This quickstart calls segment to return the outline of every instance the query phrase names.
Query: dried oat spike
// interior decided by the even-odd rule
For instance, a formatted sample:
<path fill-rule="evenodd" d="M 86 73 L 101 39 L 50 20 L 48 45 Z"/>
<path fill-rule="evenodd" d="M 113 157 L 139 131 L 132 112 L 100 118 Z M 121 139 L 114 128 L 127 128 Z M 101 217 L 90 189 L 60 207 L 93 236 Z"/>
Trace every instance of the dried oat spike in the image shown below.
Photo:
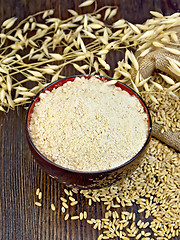
<path fill-rule="evenodd" d="M 141 81 L 139 83 L 137 87 L 142 87 L 145 83 L 149 81 L 151 77 L 147 77 L 149 78 L 144 79 Z"/>
<path fill-rule="evenodd" d="M 91 38 L 96 39 L 97 37 L 92 33 L 84 29 L 81 30 L 85 33 L 85 34 Z"/>
<path fill-rule="evenodd" d="M 167 83 L 172 85 L 175 84 L 174 80 L 167 76 L 163 74 L 159 73 L 159 74 Z"/>
<path fill-rule="evenodd" d="M 168 66 L 169 70 L 178 76 L 180 76 L 180 69 L 175 63 L 171 61 L 170 64 L 172 65 Z"/>
<path fill-rule="evenodd" d="M 113 18 L 117 13 L 118 8 L 116 8 L 112 10 L 109 15 L 108 18 L 109 19 Z"/>
<path fill-rule="evenodd" d="M 51 82 L 57 81 L 59 78 L 59 77 L 61 70 L 58 70 L 60 71 L 56 71 L 58 72 L 52 77 Z"/>
<path fill-rule="evenodd" d="M 0 99 L 1 103 L 3 103 L 5 99 L 5 91 L 3 87 L 0 92 Z"/>
<path fill-rule="evenodd" d="M 88 0 L 84 2 L 79 5 L 79 7 L 84 7 L 92 5 L 95 1 L 96 0 Z"/>
<path fill-rule="evenodd" d="M 119 30 L 115 31 L 117 32 L 112 33 L 111 37 L 120 37 L 121 34 L 123 30 L 121 29 Z"/>
<path fill-rule="evenodd" d="M 12 57 L 4 58 L 6 59 L 2 60 L 3 65 L 4 64 L 8 64 L 12 62 L 12 60 L 16 57 L 14 56 Z"/>
<path fill-rule="evenodd" d="M 162 48 L 165 46 L 161 43 L 157 41 L 153 41 L 153 43 L 152 43 L 155 47 Z"/>
<path fill-rule="evenodd" d="M 79 14 L 74 10 L 72 9 L 68 9 L 68 11 L 71 15 L 76 16 Z"/>
<path fill-rule="evenodd" d="M 36 26 L 41 29 L 45 29 L 43 30 L 49 29 L 49 26 L 45 25 L 47 24 L 36 23 Z"/>
<path fill-rule="evenodd" d="M 110 7 L 106 9 L 104 16 L 104 20 L 106 20 L 109 15 L 111 11 L 111 8 Z"/>
<path fill-rule="evenodd" d="M 176 33 L 174 32 L 170 34 L 171 38 L 175 43 L 179 43 L 179 39 Z"/>
<path fill-rule="evenodd" d="M 162 91 L 163 89 L 163 88 L 160 84 L 155 82 L 151 80 L 150 81 L 152 84 L 153 82 L 153 85 L 157 88 Z"/>
<path fill-rule="evenodd" d="M 30 92 L 32 92 L 36 94 L 40 89 L 40 87 L 38 86 L 36 86 L 32 88 L 31 87 Z"/>
<path fill-rule="evenodd" d="M 79 16 L 74 17 L 72 21 L 73 23 L 80 22 L 83 18 L 85 16 L 81 15 L 77 15 Z"/>
<path fill-rule="evenodd" d="M 131 78 L 130 79 L 130 80 L 133 86 L 134 90 L 138 93 L 139 93 L 139 91 L 137 87 Z"/>
<path fill-rule="evenodd" d="M 63 56 L 59 54 L 55 53 L 50 53 L 49 55 L 54 59 L 59 61 L 62 60 L 63 60 Z"/>
<path fill-rule="evenodd" d="M 34 97 L 35 95 L 35 93 L 29 92 L 19 92 L 19 94 L 24 96 L 27 97 Z"/>
<path fill-rule="evenodd" d="M 140 74 L 138 70 L 135 78 L 135 85 L 138 86 L 140 79 Z"/>
<path fill-rule="evenodd" d="M 110 80 L 112 81 L 108 81 L 107 80 L 106 85 L 114 85 L 119 81 L 115 80 Z"/>
<path fill-rule="evenodd" d="M 5 110 L 1 105 L 0 107 L 0 111 L 5 112 L 7 112 Z"/>
<path fill-rule="evenodd" d="M 150 91 L 149 86 L 147 82 L 145 82 L 143 86 L 144 86 L 144 88 L 148 93 Z"/>
<path fill-rule="evenodd" d="M 6 29 L 8 29 L 13 26 L 15 22 L 17 19 L 16 17 L 11 17 L 13 18 L 10 18 L 4 21 L 1 26 Z"/>
<path fill-rule="evenodd" d="M 1 40 L 3 39 L 7 39 L 5 38 L 8 37 L 6 34 L 2 33 L 0 33 L 0 36 Z"/>
<path fill-rule="evenodd" d="M 108 32 L 106 27 L 105 26 L 103 34 L 103 38 L 104 38 L 107 43 L 109 39 L 109 37 Z"/>
<path fill-rule="evenodd" d="M 151 50 L 152 48 L 151 47 L 143 51 L 142 52 L 139 56 L 139 57 L 143 57 L 147 55 Z"/>
<path fill-rule="evenodd" d="M 29 53 L 29 61 L 31 59 L 35 51 L 34 47 L 32 48 L 31 49 Z"/>
<path fill-rule="evenodd" d="M 23 28 L 23 33 L 24 33 L 29 29 L 30 25 L 30 23 L 28 22 L 26 22 Z"/>
<path fill-rule="evenodd" d="M 141 34 L 141 33 L 137 26 L 129 22 L 127 22 L 128 24 L 131 28 L 137 35 Z"/>
<path fill-rule="evenodd" d="M 27 70 L 29 73 L 36 77 L 41 77 L 39 78 L 44 77 L 41 72 L 33 70 Z"/>
<path fill-rule="evenodd" d="M 180 82 L 179 82 L 175 84 L 168 89 L 168 91 L 174 91 L 176 89 L 180 87 Z"/>
<path fill-rule="evenodd" d="M 8 70 L 2 67 L 0 67 L 0 72 L 3 73 L 8 74 Z"/>
<path fill-rule="evenodd" d="M 80 43 L 82 51 L 85 53 L 87 52 L 85 45 L 82 39 L 81 38 L 80 36 Z"/>
<path fill-rule="evenodd" d="M 36 22 L 33 22 L 32 21 L 30 30 L 33 31 L 36 27 Z"/>
<path fill-rule="evenodd" d="M 130 52 L 131 51 L 127 51 L 128 56 L 134 66 L 137 71 L 139 70 L 139 65 L 137 60 L 135 56 L 132 51 Z"/>
<path fill-rule="evenodd" d="M 121 19 L 113 23 L 113 27 L 116 28 L 122 28 L 126 22 L 125 21 L 124 19 Z"/>
<path fill-rule="evenodd" d="M 143 40 L 149 38 L 153 36 L 154 32 L 154 30 L 149 30 L 147 31 L 138 38 L 138 40 L 142 40 L 143 38 Z"/>
<path fill-rule="evenodd" d="M 158 18 L 164 18 L 163 14 L 160 13 L 155 11 L 150 11 L 150 14 L 155 17 Z"/>
<path fill-rule="evenodd" d="M 15 98 L 14 101 L 15 104 L 23 104 L 27 102 L 27 101 L 31 99 L 28 97 L 27 98 L 23 97 L 17 97 L 19 98 Z"/>
<path fill-rule="evenodd" d="M 10 76 L 8 74 L 6 79 L 7 81 L 7 89 L 10 95 L 11 92 L 12 86 L 12 80 Z"/>
<path fill-rule="evenodd" d="M 10 35 L 8 35 L 7 38 L 8 39 L 12 41 L 17 42 L 18 40 L 18 39 Z"/>
<path fill-rule="evenodd" d="M 128 40 L 133 32 L 133 30 L 131 29 L 127 29 L 129 30 L 125 33 L 124 34 L 121 40 L 121 42 L 126 44 L 127 45 L 128 44 Z"/>
<path fill-rule="evenodd" d="M 95 61 L 93 66 L 96 72 L 97 73 L 99 69 L 99 65 L 97 61 Z"/>
<path fill-rule="evenodd" d="M 174 66 L 173 63 L 177 65 L 179 68 L 180 66 L 180 61 L 178 61 L 174 59 L 167 57 L 167 59 L 170 63 L 173 67 Z"/>
<path fill-rule="evenodd" d="M 158 100 L 151 94 L 149 94 L 150 99 L 156 104 L 159 104 Z M 138 210 L 138 212 L 142 212 L 140 211 Z M 143 209 L 142 209 L 143 211 L 145 210 Z M 140 208 L 140 210 L 141 210 L 141 209 Z"/>
<path fill-rule="evenodd" d="M 102 55 L 108 55 L 106 54 L 110 51 L 109 50 L 103 49 L 104 50 L 100 50 L 97 54 L 97 55 L 101 55 L 102 58 Z"/>
<path fill-rule="evenodd" d="M 91 29 L 97 29 L 95 30 L 100 29 L 103 27 L 101 24 L 97 23 L 92 23 L 88 25 Z"/>
<path fill-rule="evenodd" d="M 73 67 L 83 74 L 86 74 L 84 70 L 83 71 L 82 67 L 75 63 L 71 64 L 73 65 Z"/>
<path fill-rule="evenodd" d="M 13 101 L 11 96 L 7 93 L 5 93 L 6 98 L 10 107 L 12 107 L 13 110 L 15 106 L 14 101 Z"/>
<path fill-rule="evenodd" d="M 74 62 L 81 61 L 85 59 L 87 57 L 84 55 L 80 56 L 79 56 L 74 59 Z"/>
<path fill-rule="evenodd" d="M 110 68 L 109 64 L 106 63 L 105 60 L 101 59 L 103 58 L 98 57 L 98 60 L 101 65 L 107 70 L 110 70 Z"/>
<path fill-rule="evenodd" d="M 168 91 L 169 95 L 170 95 L 176 99 L 179 100 L 179 96 L 178 96 L 174 93 L 172 91 Z"/>
<path fill-rule="evenodd" d="M 44 19 L 49 16 L 54 14 L 54 10 L 52 9 L 45 11 L 43 14 L 42 18 Z"/>
<path fill-rule="evenodd" d="M 84 28 L 86 31 L 88 27 L 88 17 L 86 13 L 84 16 L 84 18 L 83 22 Z"/>
<path fill-rule="evenodd" d="M 176 49 L 167 47 L 164 47 L 164 49 L 171 53 L 176 55 L 180 55 L 180 51 Z"/>
<path fill-rule="evenodd" d="M 29 75 L 27 75 L 26 78 L 27 82 L 28 80 L 32 81 L 36 81 L 35 82 L 37 81 L 38 82 L 42 80 L 41 78 L 40 80 L 40 78 Z"/>
<path fill-rule="evenodd" d="M 108 43 L 103 37 L 99 37 L 100 41 L 105 45 L 109 44 Z M 106 48 L 107 50 L 107 45 Z"/>
<path fill-rule="evenodd" d="M 141 51 L 146 49 L 150 47 L 152 43 L 150 42 L 146 42 L 144 43 L 137 48 L 137 51 Z"/>
<path fill-rule="evenodd" d="M 44 12 L 42 18 L 45 19 L 48 15 L 49 10 L 48 12 L 48 10 Z"/>
<path fill-rule="evenodd" d="M 55 10 L 54 9 L 50 9 L 48 12 L 48 16 L 49 16 L 53 15 Z"/>
<path fill-rule="evenodd" d="M 119 73 L 125 77 L 129 79 L 131 79 L 131 77 L 130 73 L 129 73 L 126 71 L 124 71 L 118 70 Z"/>

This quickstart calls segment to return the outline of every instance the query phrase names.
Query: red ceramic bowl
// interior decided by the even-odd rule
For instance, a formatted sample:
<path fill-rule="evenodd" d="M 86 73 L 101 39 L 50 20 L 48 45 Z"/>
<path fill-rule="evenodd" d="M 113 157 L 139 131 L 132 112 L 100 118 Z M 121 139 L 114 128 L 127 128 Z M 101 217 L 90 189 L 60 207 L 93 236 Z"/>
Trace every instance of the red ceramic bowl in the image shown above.
<path fill-rule="evenodd" d="M 47 90 L 52 92 L 52 89 L 57 88 L 62 85 L 68 81 L 73 81 L 78 76 L 74 76 L 65 78 L 52 83 L 47 86 L 38 93 L 33 100 L 30 105 L 27 112 L 26 119 L 26 134 L 29 145 L 33 155 L 35 159 L 42 169 L 52 177 L 58 181 L 58 182 L 63 183 L 71 187 L 77 187 L 86 189 L 87 188 L 99 188 L 111 185 L 118 180 L 123 180 L 127 176 L 132 173 L 133 170 L 137 168 L 140 163 L 150 140 L 151 134 L 151 119 L 150 114 L 146 105 L 140 96 L 130 88 L 124 84 L 119 82 L 115 84 L 115 85 L 123 90 L 127 91 L 130 95 L 134 95 L 140 102 L 143 107 L 146 114 L 148 118 L 148 126 L 147 139 L 142 148 L 133 158 L 122 164 L 117 167 L 110 169 L 101 171 L 91 172 L 78 171 L 69 169 L 56 164 L 51 161 L 44 156 L 39 151 L 33 143 L 29 131 L 29 126 L 32 112 L 35 105 L 39 100 L 39 95 Z M 95 76 L 103 81 L 108 81 L 113 79 L 99 76 Z M 82 76 L 88 79 L 92 76 L 86 75 Z"/>

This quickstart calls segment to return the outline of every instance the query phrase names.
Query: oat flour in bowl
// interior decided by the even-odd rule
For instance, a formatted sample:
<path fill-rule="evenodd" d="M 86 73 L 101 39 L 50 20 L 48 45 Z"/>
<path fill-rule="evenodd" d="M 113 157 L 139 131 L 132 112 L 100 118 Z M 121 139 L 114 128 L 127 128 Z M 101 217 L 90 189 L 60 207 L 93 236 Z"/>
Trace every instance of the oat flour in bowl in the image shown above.
<path fill-rule="evenodd" d="M 40 101 L 36 103 L 32 114 L 29 128 L 31 137 L 34 144 L 41 153 L 50 160 L 64 167 L 75 170 L 84 171 L 95 171 L 104 170 L 116 167 L 129 160 L 139 152 L 147 139 L 148 129 L 147 115 L 138 99 L 120 88 L 113 85 L 109 85 L 95 77 L 91 77 L 89 80 L 83 77 L 77 77 L 73 82 L 69 81 L 56 89 L 40 94 Z"/>

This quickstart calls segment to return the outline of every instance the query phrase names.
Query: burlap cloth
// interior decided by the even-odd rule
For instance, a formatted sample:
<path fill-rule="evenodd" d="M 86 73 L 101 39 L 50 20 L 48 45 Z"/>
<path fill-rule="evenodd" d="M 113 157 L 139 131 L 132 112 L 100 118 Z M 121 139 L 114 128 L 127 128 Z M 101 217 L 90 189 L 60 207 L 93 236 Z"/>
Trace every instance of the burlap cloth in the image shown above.
<path fill-rule="evenodd" d="M 144 79 L 150 77 L 156 69 L 161 71 L 168 75 L 176 81 L 180 81 L 180 74 L 179 76 L 175 74 L 169 69 L 170 65 L 168 58 L 174 59 L 180 62 L 180 55 L 173 54 L 165 49 L 163 48 L 157 48 L 153 46 L 151 50 L 148 54 L 143 57 L 138 57 L 140 53 L 137 51 L 135 54 L 138 60 L 139 66 L 139 70 L 141 75 Z M 161 133 L 162 126 L 156 123 L 153 123 L 152 128 L 152 135 L 168 145 L 172 147 L 178 151 L 180 151 L 180 132 L 173 132 L 169 129 L 167 132 Z M 175 27 L 168 30 L 169 31 L 173 31 L 176 33 L 180 44 L 180 27 Z M 180 50 L 180 45 L 164 44 L 165 47 L 171 48 L 175 49 Z"/>
<path fill-rule="evenodd" d="M 159 124 L 155 123 L 153 123 L 152 126 L 152 136 L 153 136 L 158 139 L 160 140 L 169 146 L 175 149 L 180 152 L 180 133 L 178 132 L 172 132 L 170 129 L 166 132 L 161 133 L 161 128 L 162 128 Z"/>

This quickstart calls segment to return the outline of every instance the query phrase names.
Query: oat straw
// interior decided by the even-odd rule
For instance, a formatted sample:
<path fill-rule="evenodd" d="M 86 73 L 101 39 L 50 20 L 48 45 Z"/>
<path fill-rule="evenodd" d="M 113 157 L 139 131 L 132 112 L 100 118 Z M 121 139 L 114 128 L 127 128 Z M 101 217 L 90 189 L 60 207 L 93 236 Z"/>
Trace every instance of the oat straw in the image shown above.
<path fill-rule="evenodd" d="M 62 76 L 61 71 L 70 64 L 78 71 L 84 74 L 89 73 L 93 74 L 97 73 L 107 77 L 111 67 L 106 60 L 107 53 L 111 50 L 117 51 L 123 48 L 128 49 L 133 46 L 140 51 L 140 56 L 144 56 L 150 52 L 152 45 L 160 48 L 163 47 L 172 54 L 179 55 L 179 50 L 165 46 L 164 44 L 173 42 L 174 46 L 178 46 L 178 38 L 176 33 L 167 29 L 173 26 L 178 26 L 180 17 L 179 14 L 174 14 L 164 17 L 161 13 L 150 11 L 154 18 L 148 20 L 142 24 L 133 24 L 122 19 L 116 21 L 114 17 L 119 8 L 112 6 L 105 6 L 90 13 L 80 14 L 72 9 L 67 10 L 72 14 L 69 19 L 61 19 L 53 17 L 54 10 L 46 10 L 35 14 L 24 19 L 17 25 L 15 25 L 17 19 L 13 17 L 4 21 L 0 35 L 0 52 L 3 54 L 1 59 L 0 70 L 4 79 L 11 78 L 12 83 L 11 90 L 13 91 L 14 87 L 19 86 L 23 86 L 26 82 L 35 81 L 45 87 L 46 80 L 53 82 Z M 132 83 L 130 69 L 123 68 L 114 69 L 114 78 L 133 86 L 136 91 L 141 91 L 141 80 L 136 79 L 136 84 Z M 7 102 L 1 100 L 1 110 L 5 110 L 14 109 L 15 106 L 27 103 L 33 95 L 26 93 L 27 98 L 18 98 L 16 101 L 17 95 L 12 99 L 8 98 Z M 171 62 L 171 66 L 170 71 L 179 76 L 180 72 L 178 62 Z M 132 63 L 131 68 L 138 69 L 137 60 L 131 51 L 128 58 Z M 176 79 L 169 79 L 168 76 L 162 76 L 162 79 L 171 85 L 177 84 Z M 96 2 L 93 0 L 88 0 L 79 5 L 82 7 L 87 7 Z M 2 90 L 9 91 L 11 85 L 5 82 L 1 86 Z M 54 61 L 58 69 L 57 72 L 47 66 Z M 82 64 L 87 66 L 84 70 L 77 62 L 81 60 L 86 61 Z M 16 76 L 16 73 L 21 74 L 22 80 L 20 81 L 11 76 Z M 175 87 L 170 89 L 173 94 L 180 90 Z M 91 39 L 90 43 L 86 45 L 86 38 Z M 42 21 L 38 23 L 37 17 L 42 17 Z M 26 49 L 27 54 L 25 55 L 20 51 Z M 112 23 L 107 25 L 106 21 L 111 19 Z M 30 63 L 31 59 L 37 60 L 36 63 Z M 32 37 L 28 37 L 30 32 L 33 31 Z M 33 92 L 36 94 L 40 88 Z M 155 102 L 153 96 L 150 100 Z M 101 17 L 104 17 L 104 21 L 101 21 Z M 26 59 L 27 65 L 23 64 Z M 47 74 L 52 75 L 49 79 Z M 9 48 L 13 50 L 8 52 Z M 42 45 L 38 46 L 41 41 Z M 91 52 L 91 59 L 89 57 Z M 32 75 L 29 74 L 31 70 Z"/>

